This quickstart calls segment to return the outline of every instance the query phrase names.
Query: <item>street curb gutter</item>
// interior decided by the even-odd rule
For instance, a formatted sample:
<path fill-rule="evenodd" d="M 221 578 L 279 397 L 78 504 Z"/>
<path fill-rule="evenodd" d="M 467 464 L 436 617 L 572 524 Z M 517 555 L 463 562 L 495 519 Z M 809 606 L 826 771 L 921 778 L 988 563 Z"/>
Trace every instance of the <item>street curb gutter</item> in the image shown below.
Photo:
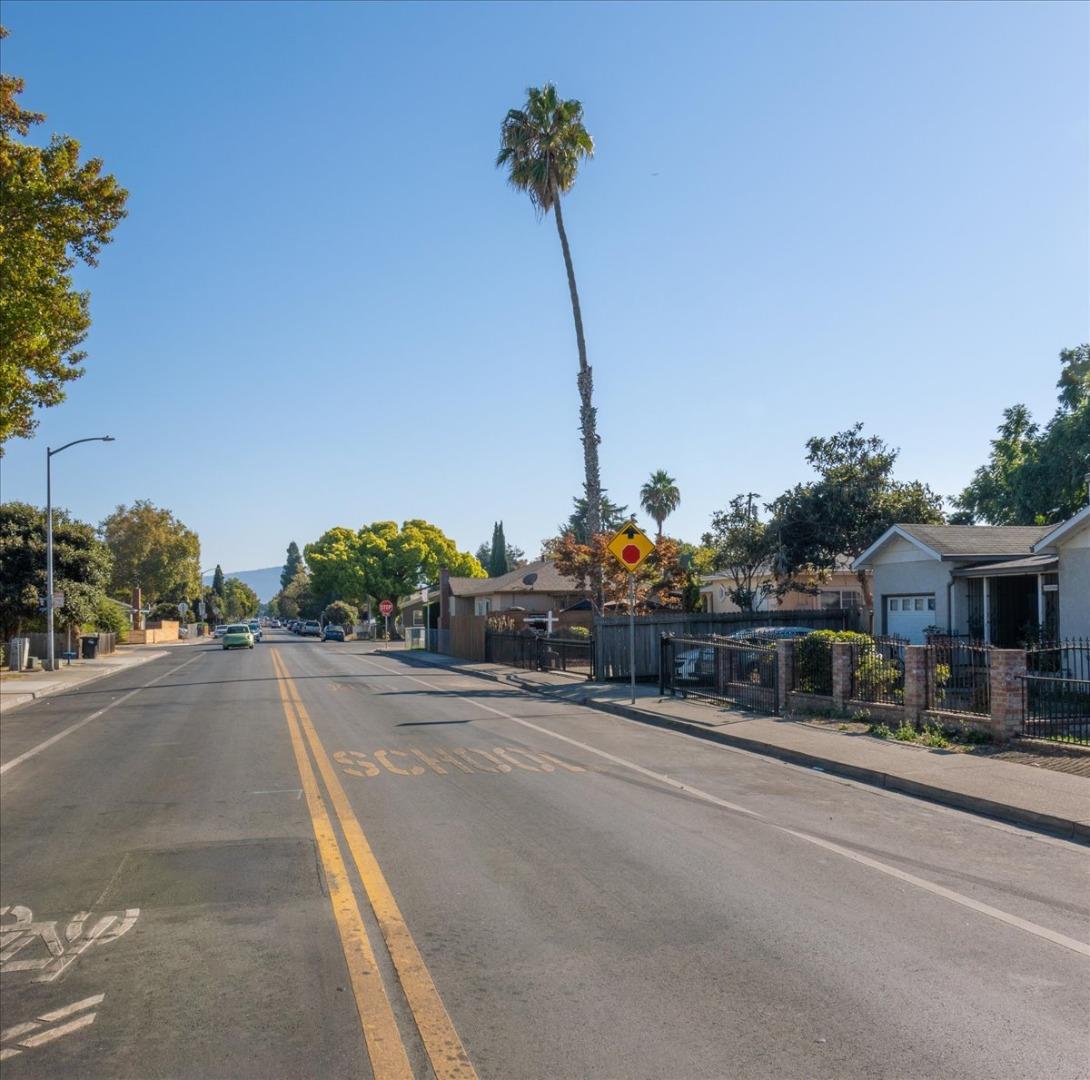
<path fill-rule="evenodd" d="M 1034 811 L 889 774 L 879 770 L 853 765 L 819 755 L 774 745 L 721 730 L 712 730 L 680 719 L 655 715 L 637 708 L 584 695 L 569 699 L 576 704 L 652 726 L 678 731 L 700 739 L 734 747 L 801 766 L 825 772 L 1006 822 L 1041 830 L 1060 837 L 1090 844 L 1090 824 Z M 410 662 L 427 667 L 439 667 L 547 696 L 555 696 L 552 689 L 511 676 L 421 661 L 414 658 Z"/>

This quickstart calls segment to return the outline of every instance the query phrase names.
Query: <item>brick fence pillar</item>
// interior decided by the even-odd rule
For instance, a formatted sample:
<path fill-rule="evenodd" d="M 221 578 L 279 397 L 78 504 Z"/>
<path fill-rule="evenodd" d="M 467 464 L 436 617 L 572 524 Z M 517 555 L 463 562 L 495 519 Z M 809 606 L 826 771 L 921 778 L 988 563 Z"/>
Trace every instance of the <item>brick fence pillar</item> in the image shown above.
<path fill-rule="evenodd" d="M 841 709 L 845 708 L 851 697 L 852 687 L 852 648 L 850 643 L 837 641 L 831 644 L 832 681 L 832 696 L 834 708 Z"/>
<path fill-rule="evenodd" d="M 927 647 L 919 645 L 906 645 L 904 652 L 904 720 L 910 724 L 916 724 L 924 710 L 928 707 L 927 694 Z"/>
<path fill-rule="evenodd" d="M 1005 742 L 1020 733 L 1022 718 L 1022 685 L 1021 678 L 1026 672 L 1026 655 L 1024 650 L 1012 649 L 992 649 L 990 656 L 990 681 L 991 729 L 993 737 L 997 742 Z"/>
<path fill-rule="evenodd" d="M 788 694 L 794 687 L 795 657 L 795 641 L 789 639 L 777 641 L 777 704 L 780 715 L 784 715 L 787 711 Z"/>

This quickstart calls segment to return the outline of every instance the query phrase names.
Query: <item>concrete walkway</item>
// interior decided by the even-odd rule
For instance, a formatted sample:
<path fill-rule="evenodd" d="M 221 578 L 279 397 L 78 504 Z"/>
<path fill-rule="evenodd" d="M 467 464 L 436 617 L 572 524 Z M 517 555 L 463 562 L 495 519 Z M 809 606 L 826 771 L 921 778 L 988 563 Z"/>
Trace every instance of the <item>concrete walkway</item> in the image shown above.
<path fill-rule="evenodd" d="M 994 759 L 990 756 L 881 740 L 865 734 L 849 733 L 800 721 L 765 716 L 672 697 L 660 697 L 657 686 L 636 685 L 636 703 L 631 705 L 628 685 L 586 682 L 582 677 L 556 672 L 532 672 L 496 664 L 475 663 L 424 651 L 391 648 L 388 653 L 408 661 L 443 667 L 648 723 L 931 800 L 968 811 L 1090 842 L 1090 778 Z"/>
<path fill-rule="evenodd" d="M 13 672 L 6 669 L 0 671 L 0 713 L 5 714 L 16 708 L 45 697 L 75 689 L 93 681 L 164 656 L 167 650 L 212 642 L 210 636 L 195 639 L 149 646 L 120 646 L 113 654 L 92 660 L 73 660 L 71 664 L 61 661 L 56 671 Z"/>

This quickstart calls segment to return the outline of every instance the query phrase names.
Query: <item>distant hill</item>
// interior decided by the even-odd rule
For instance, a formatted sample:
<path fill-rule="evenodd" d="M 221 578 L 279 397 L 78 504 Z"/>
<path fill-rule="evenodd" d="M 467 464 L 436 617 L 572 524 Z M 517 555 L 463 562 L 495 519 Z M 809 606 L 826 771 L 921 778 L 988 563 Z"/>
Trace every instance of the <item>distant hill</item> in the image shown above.
<path fill-rule="evenodd" d="M 280 576 L 282 567 L 278 566 L 269 568 L 239 571 L 224 571 L 224 577 L 235 577 L 239 579 L 255 591 L 262 603 L 268 602 L 280 589 Z M 204 583 L 210 585 L 213 579 L 213 574 L 206 574 L 203 579 Z"/>

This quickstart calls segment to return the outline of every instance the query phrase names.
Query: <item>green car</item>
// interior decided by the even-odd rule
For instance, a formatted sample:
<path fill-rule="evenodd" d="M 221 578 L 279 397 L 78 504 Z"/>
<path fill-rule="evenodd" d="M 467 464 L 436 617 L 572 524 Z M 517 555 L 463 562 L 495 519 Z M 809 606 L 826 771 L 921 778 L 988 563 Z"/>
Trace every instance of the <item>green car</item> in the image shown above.
<path fill-rule="evenodd" d="M 254 637 L 249 626 L 245 624 L 233 624 L 228 626 L 222 640 L 224 649 L 237 648 L 241 647 L 254 648 Z"/>

